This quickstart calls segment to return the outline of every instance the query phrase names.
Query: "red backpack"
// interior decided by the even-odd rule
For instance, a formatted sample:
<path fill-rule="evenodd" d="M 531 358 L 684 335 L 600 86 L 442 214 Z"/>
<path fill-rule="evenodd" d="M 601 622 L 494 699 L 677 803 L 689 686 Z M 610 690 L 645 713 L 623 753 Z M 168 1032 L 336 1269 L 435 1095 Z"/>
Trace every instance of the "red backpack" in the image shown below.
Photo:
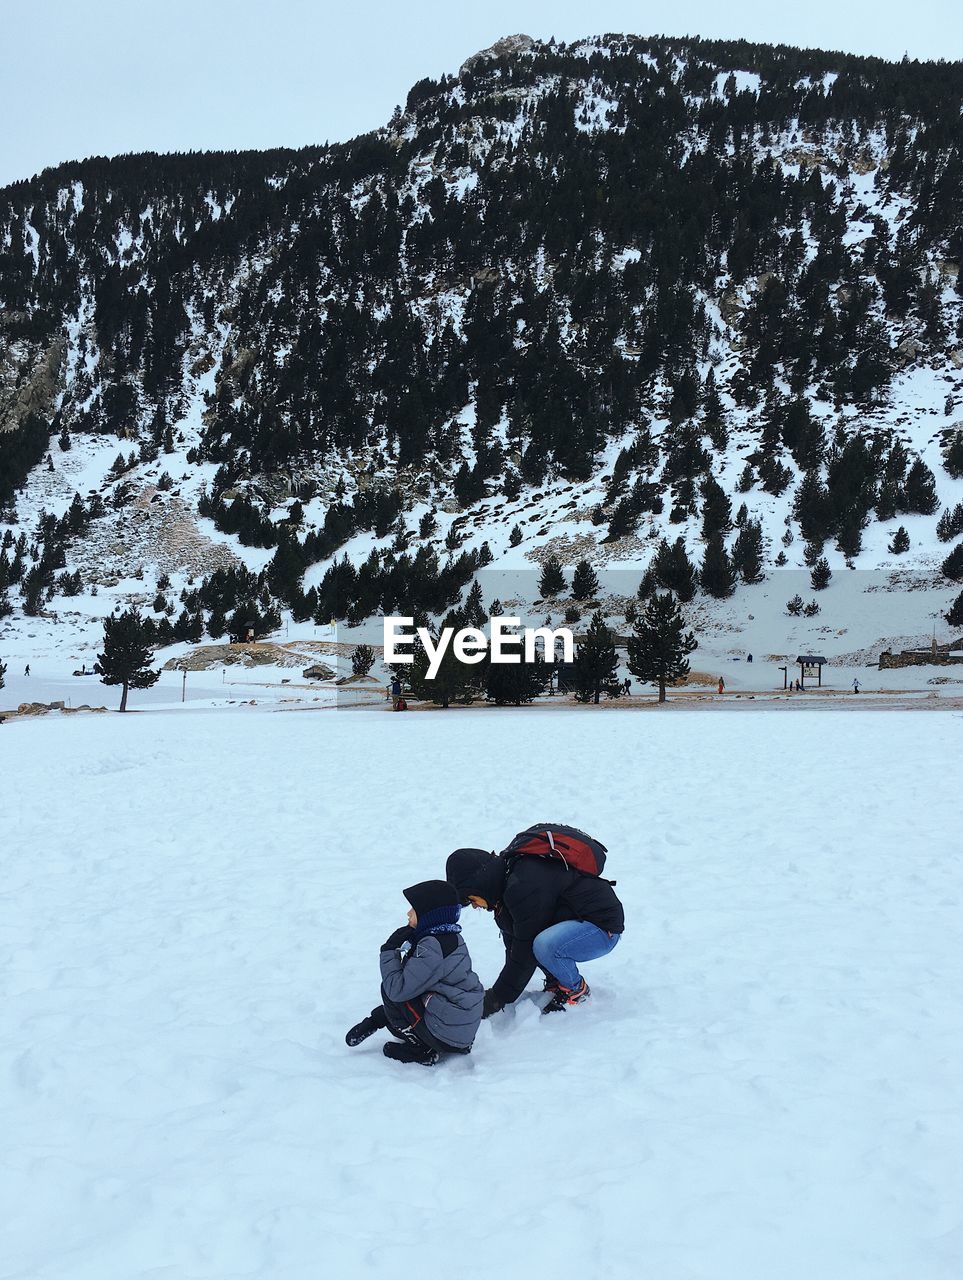
<path fill-rule="evenodd" d="M 579 829 L 557 824 L 536 824 L 515 836 L 503 852 L 509 859 L 519 856 L 536 856 L 560 862 L 569 870 L 575 870 L 586 875 L 600 877 L 605 865 L 606 847 Z"/>

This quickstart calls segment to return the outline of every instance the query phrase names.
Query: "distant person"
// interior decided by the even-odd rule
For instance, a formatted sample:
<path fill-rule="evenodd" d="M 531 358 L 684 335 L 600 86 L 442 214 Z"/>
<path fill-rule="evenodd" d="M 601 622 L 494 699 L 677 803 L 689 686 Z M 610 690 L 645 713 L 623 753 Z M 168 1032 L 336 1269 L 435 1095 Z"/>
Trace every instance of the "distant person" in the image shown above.
<path fill-rule="evenodd" d="M 399 679 L 396 675 L 392 681 L 390 687 L 391 696 L 395 701 L 394 711 L 399 709 L 397 704 L 402 694 L 402 687 Z"/>
<path fill-rule="evenodd" d="M 31 673 L 30 672 L 30 665 L 28 662 L 25 667 L 24 674 L 25 677 L 29 677 Z"/>
<path fill-rule="evenodd" d="M 853 682 L 853 692 L 858 694 L 860 690 L 860 683 L 857 677 Z"/>
<path fill-rule="evenodd" d="M 461 909 L 455 888 L 447 882 L 435 880 L 417 884 L 402 891 L 410 904 L 407 925 L 395 930 L 382 945 L 380 957 L 382 1003 L 347 1033 L 346 1045 L 356 1047 L 380 1029 L 387 1029 L 400 1043 L 387 1042 L 382 1049 L 385 1056 L 399 1062 L 435 1066 L 446 1054 L 469 1054 L 480 1024 L 485 990 L 473 969 L 458 921 Z"/>
<path fill-rule="evenodd" d="M 795 690 L 798 692 L 804 691 L 803 690 L 799 679 L 797 678 L 795 682 Z"/>
<path fill-rule="evenodd" d="M 724 693 L 725 689 L 725 684 L 724 679 L 720 676 L 718 683 L 718 692 L 720 695 Z"/>
<path fill-rule="evenodd" d="M 752 653 L 748 653 L 746 660 L 748 664 L 753 662 L 753 657 Z"/>
<path fill-rule="evenodd" d="M 407 711 L 409 708 L 406 700 L 402 694 L 396 701 L 393 710 L 397 712 Z"/>
<path fill-rule="evenodd" d="M 631 681 L 629 678 L 625 678 L 623 685 L 625 694 L 628 695 L 631 693 Z"/>

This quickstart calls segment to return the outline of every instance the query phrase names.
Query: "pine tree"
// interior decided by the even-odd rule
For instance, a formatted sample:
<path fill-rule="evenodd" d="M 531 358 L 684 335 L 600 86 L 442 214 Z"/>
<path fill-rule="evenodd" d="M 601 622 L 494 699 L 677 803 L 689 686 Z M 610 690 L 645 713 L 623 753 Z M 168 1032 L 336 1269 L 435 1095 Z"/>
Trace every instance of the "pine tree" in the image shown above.
<path fill-rule="evenodd" d="M 732 594 L 736 580 L 736 574 L 721 535 L 716 534 L 708 541 L 700 573 L 700 584 L 707 593 L 715 598 L 726 598 Z"/>
<path fill-rule="evenodd" d="M 122 686 L 121 712 L 126 711 L 129 688 L 144 689 L 154 686 L 160 676 L 160 670 L 151 670 L 150 665 L 153 654 L 144 620 L 135 608 L 131 607 L 119 615 L 115 614 L 105 619 L 103 640 L 104 650 L 98 657 L 94 670 L 101 675 L 102 684 Z"/>
<path fill-rule="evenodd" d="M 938 509 L 939 503 L 935 487 L 935 478 L 931 469 L 918 457 L 911 467 L 906 479 L 904 495 L 904 510 L 911 513 L 932 514 Z"/>
<path fill-rule="evenodd" d="M 936 530 L 938 539 L 943 542 L 949 542 L 963 532 L 963 502 L 959 502 L 954 509 L 947 507 L 937 523 Z"/>
<path fill-rule="evenodd" d="M 811 576 L 811 584 L 814 590 L 823 590 L 828 587 L 832 574 L 828 561 L 824 557 L 820 557 L 812 567 Z"/>
<path fill-rule="evenodd" d="M 483 690 L 488 661 L 476 664 L 463 663 L 456 657 L 453 644 L 449 644 L 434 676 L 428 677 L 429 660 L 427 652 L 419 640 L 415 642 L 413 653 L 414 660 L 408 669 L 410 687 L 415 696 L 447 709 L 452 703 L 470 704 Z M 452 611 L 445 616 L 441 628 L 450 627 L 457 631 L 466 626 L 465 615 L 459 611 Z M 429 627 L 434 643 L 438 641 L 439 629 Z"/>
<path fill-rule="evenodd" d="M 963 542 L 960 542 L 949 554 L 943 562 L 941 568 L 944 575 L 952 580 L 959 581 L 963 580 Z"/>
<path fill-rule="evenodd" d="M 0 689 L 4 688 L 4 678 L 7 670 L 7 666 L 0 659 Z"/>
<path fill-rule="evenodd" d="M 478 628 L 483 627 L 488 619 L 484 609 L 481 585 L 476 578 L 470 590 L 464 610 L 464 615 L 467 625 Z"/>
<path fill-rule="evenodd" d="M 556 556 L 550 555 L 544 563 L 538 586 L 540 596 L 544 599 L 555 598 L 565 590 L 567 585 L 560 561 Z"/>
<path fill-rule="evenodd" d="M 363 643 L 356 646 L 352 654 L 352 671 L 355 677 L 363 677 L 367 676 L 376 659 L 373 649 L 368 645 Z"/>
<path fill-rule="evenodd" d="M 520 526 L 516 523 L 512 528 L 509 539 L 509 545 L 512 547 L 516 547 L 521 543 L 523 536 Z"/>
<path fill-rule="evenodd" d="M 943 465 L 947 472 L 953 477 L 958 479 L 963 478 L 963 431 L 957 430 L 945 448 Z"/>
<path fill-rule="evenodd" d="M 222 638 L 227 632 L 227 621 L 225 612 L 222 608 L 218 607 L 211 611 L 207 624 L 207 632 L 211 639 L 218 640 Z"/>
<path fill-rule="evenodd" d="M 583 642 L 577 645 L 574 676 L 577 700 L 599 704 L 601 691 L 615 680 L 618 669 L 618 659 L 615 646 L 615 637 L 606 625 L 601 610 L 593 614 Z"/>
<path fill-rule="evenodd" d="M 729 439 L 724 408 L 718 393 L 713 369 L 710 367 L 704 387 L 704 424 L 705 430 L 717 452 L 723 452 L 727 447 Z"/>
<path fill-rule="evenodd" d="M 794 597 L 789 600 L 786 605 L 786 611 L 791 616 L 800 616 L 804 608 L 804 603 L 802 597 L 797 593 Z"/>
<path fill-rule="evenodd" d="M 832 531 L 833 522 L 830 496 L 817 471 L 806 472 L 797 492 L 794 507 L 794 514 L 799 523 L 801 532 L 806 541 L 823 543 Z"/>
<path fill-rule="evenodd" d="M 951 627 L 963 627 L 963 592 L 961 592 L 954 603 L 946 614 L 946 620 Z"/>
<path fill-rule="evenodd" d="M 652 596 L 658 584 L 653 567 L 650 565 L 643 574 L 636 592 L 636 597 L 638 601 L 643 602 L 647 600 Z"/>
<path fill-rule="evenodd" d="M 862 531 L 865 519 L 858 510 L 849 510 L 841 517 L 837 531 L 837 547 L 848 559 L 857 556 L 862 548 Z"/>
<path fill-rule="evenodd" d="M 666 685 L 687 675 L 690 669 L 687 655 L 698 647 L 693 632 L 685 632 L 685 618 L 671 593 L 653 595 L 635 622 L 634 633 L 628 640 L 628 670 L 644 683 L 657 683 L 659 688 L 659 703 L 666 701 Z"/>
<path fill-rule="evenodd" d="M 740 530 L 734 542 L 732 553 L 733 568 L 742 576 L 743 581 L 747 583 L 759 583 L 763 578 L 763 537 L 761 521 L 747 520 Z"/>
<path fill-rule="evenodd" d="M 904 553 L 910 548 L 910 540 L 909 535 L 905 527 L 901 525 L 896 531 L 888 547 L 889 553 L 895 555 L 899 555 Z"/>
<path fill-rule="evenodd" d="M 531 701 L 544 691 L 549 679 L 545 660 L 537 653 L 533 662 L 522 661 L 516 664 L 486 662 L 483 669 L 486 675 L 486 697 L 497 705 L 518 705 Z"/>
<path fill-rule="evenodd" d="M 696 570 L 688 556 L 684 540 L 681 536 L 670 546 L 664 538 L 660 543 L 653 564 L 653 571 L 657 582 L 665 589 L 674 593 L 683 604 L 691 600 L 695 592 L 696 580 Z"/>
<path fill-rule="evenodd" d="M 731 502 L 725 491 L 712 476 L 707 476 L 702 483 L 700 491 L 703 500 L 702 515 L 702 536 L 707 543 L 717 535 L 727 533 L 732 527 L 732 513 Z"/>
<path fill-rule="evenodd" d="M 572 587 L 572 596 L 579 601 L 589 600 L 595 596 L 599 589 L 599 582 L 596 574 L 590 563 L 586 559 L 582 559 L 576 566 L 573 576 Z"/>

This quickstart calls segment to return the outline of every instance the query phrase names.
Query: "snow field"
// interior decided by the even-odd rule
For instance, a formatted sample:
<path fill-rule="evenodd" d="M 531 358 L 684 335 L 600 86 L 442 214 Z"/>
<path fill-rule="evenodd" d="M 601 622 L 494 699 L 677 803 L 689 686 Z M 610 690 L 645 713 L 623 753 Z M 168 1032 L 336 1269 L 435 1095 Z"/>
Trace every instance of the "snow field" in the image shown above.
<path fill-rule="evenodd" d="M 0 803 L 4 817 L 0 1118 L 5 1138 L 0 1174 L 0 1277 L 45 1280 L 375 1277 L 440 1268 L 469 1277 L 657 1277 L 668 1280 L 956 1280 L 962 1269 L 959 1078 L 959 804 L 951 773 L 963 727 L 959 713 L 823 712 L 665 710 L 642 716 L 496 710 L 378 718 L 379 713 L 107 716 L 20 723 L 0 729 Z M 462 843 L 496 848 L 541 816 L 585 826 L 608 845 L 628 930 L 612 955 L 584 967 L 594 998 L 578 1010 L 544 1020 L 531 998 L 482 1025 L 472 1056 L 428 1071 L 384 1061 L 381 1035 L 349 1051 L 343 1033 L 377 1001 L 377 946 L 404 917 L 403 886 L 442 874 L 446 854 Z M 501 959 L 491 918 L 467 911 L 462 920 L 478 973 L 490 985 Z"/>

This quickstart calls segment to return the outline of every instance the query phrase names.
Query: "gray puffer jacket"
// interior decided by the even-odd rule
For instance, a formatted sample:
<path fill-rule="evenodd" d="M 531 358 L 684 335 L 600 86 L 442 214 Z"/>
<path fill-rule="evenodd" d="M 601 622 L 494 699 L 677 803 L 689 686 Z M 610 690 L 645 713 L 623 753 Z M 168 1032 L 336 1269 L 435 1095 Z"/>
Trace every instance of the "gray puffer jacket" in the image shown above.
<path fill-rule="evenodd" d="M 403 959 L 397 949 L 384 950 L 379 954 L 384 995 L 394 1003 L 402 1005 L 419 997 L 423 1003 L 425 1023 L 430 1034 L 441 1043 L 462 1051 L 469 1049 L 480 1026 L 484 995 L 483 986 L 472 968 L 469 952 L 460 934 L 446 933 L 422 937 Z"/>

